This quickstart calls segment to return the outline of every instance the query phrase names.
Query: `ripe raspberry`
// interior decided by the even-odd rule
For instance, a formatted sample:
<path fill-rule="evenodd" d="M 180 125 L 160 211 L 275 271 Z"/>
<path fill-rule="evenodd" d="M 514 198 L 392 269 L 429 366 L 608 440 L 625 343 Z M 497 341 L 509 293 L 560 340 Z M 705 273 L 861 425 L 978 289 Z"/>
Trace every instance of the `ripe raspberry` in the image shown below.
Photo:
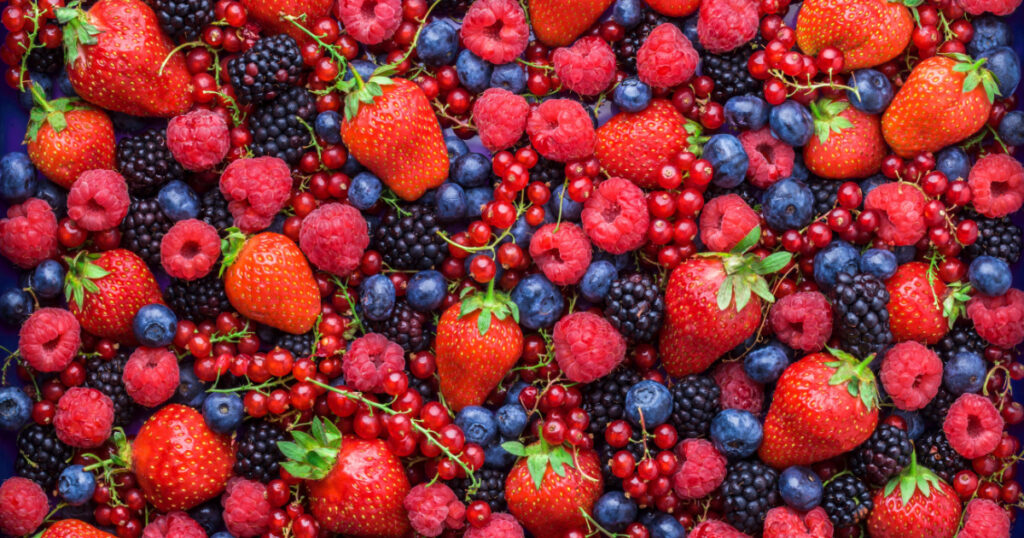
<path fill-rule="evenodd" d="M 55 415 L 53 420 L 58 438 L 67 445 L 79 448 L 94 448 L 102 444 L 111 434 L 114 415 L 113 401 L 109 397 L 96 389 L 79 387 L 72 387 L 67 390 L 58 401 Z"/>
<path fill-rule="evenodd" d="M 172 397 L 176 391 L 179 383 L 179 368 L 177 359 L 173 353 L 165 348 L 155 348 L 139 347 L 132 353 L 123 370 L 122 378 L 127 393 L 136 403 L 148 407 L 155 407 Z"/>
<path fill-rule="evenodd" d="M 226 490 L 221 500 L 223 508 L 223 519 L 228 531 L 234 536 L 247 537 L 259 536 L 268 530 L 271 522 L 270 512 L 272 508 L 267 498 L 266 486 L 259 482 L 236 477 L 228 480 Z"/>
<path fill-rule="evenodd" d="M 710 441 L 702 439 L 692 438 L 684 440 L 676 446 L 675 450 L 680 464 L 672 478 L 672 486 L 675 493 L 682 499 L 700 499 L 712 492 L 721 484 L 727 473 L 726 466 L 727 462 Z"/>
<path fill-rule="evenodd" d="M 1024 341 L 1024 291 L 1012 287 L 1003 296 L 991 297 L 978 295 L 969 301 L 967 307 L 967 312 L 973 323 L 978 334 L 987 341 L 997 346 L 1005 348 L 1012 348 Z"/>
<path fill-rule="evenodd" d="M 952 448 L 961 455 L 969 459 L 979 458 L 992 452 L 999 444 L 1004 426 L 1004 421 L 999 411 L 987 397 L 972 393 L 964 393 L 950 406 L 943 424 L 943 430 Z"/>
<path fill-rule="evenodd" d="M 555 50 L 552 56 L 552 60 L 555 72 L 564 87 L 581 95 L 596 95 L 609 87 L 615 76 L 616 60 L 614 52 L 607 42 L 598 37 L 582 37 L 572 47 L 562 47 Z"/>
<path fill-rule="evenodd" d="M 41 199 L 31 198 L 19 205 L 11 206 L 7 212 L 7 218 L 0 219 L 0 252 L 16 265 L 24 269 L 32 268 L 44 260 L 56 257 L 58 253 L 57 236 L 57 219 L 47 202 Z"/>
<path fill-rule="evenodd" d="M 566 99 L 548 99 L 532 110 L 527 122 L 526 129 L 532 145 L 543 157 L 560 162 L 568 162 L 585 158 L 593 154 L 596 142 L 596 132 L 590 116 L 579 102 Z"/>
<path fill-rule="evenodd" d="M 512 146 L 521 138 L 526 128 L 527 118 L 530 112 L 530 107 L 525 98 L 502 88 L 491 88 L 484 91 L 474 104 L 472 110 L 472 118 L 477 127 L 481 142 L 488 150 L 494 153 Z"/>
<path fill-rule="evenodd" d="M 738 244 L 761 221 L 758 215 L 738 194 L 728 194 L 711 199 L 705 205 L 699 218 L 700 238 L 709 251 L 727 252 Z"/>
<path fill-rule="evenodd" d="M 302 223 L 299 238 L 300 248 L 314 265 L 323 270 L 339 276 L 346 276 L 358 267 L 364 252 L 370 242 L 367 224 L 360 211 L 347 204 L 332 203 L 323 205 L 306 216 Z"/>
<path fill-rule="evenodd" d="M 720 389 L 719 403 L 723 409 L 735 409 L 747 411 L 756 416 L 761 414 L 764 402 L 764 387 L 749 377 L 744 370 L 741 361 L 719 363 L 712 373 L 712 377 Z"/>
<path fill-rule="evenodd" d="M 763 538 L 831 538 L 833 534 L 833 525 L 824 509 L 819 506 L 808 512 L 804 513 L 798 512 L 789 507 L 782 506 L 770 509 L 767 513 L 764 523 Z"/>
<path fill-rule="evenodd" d="M 67 197 L 68 216 L 82 228 L 88 231 L 100 231 L 109 229 L 119 225 L 128 212 L 130 201 L 127 184 L 123 176 L 112 170 L 92 170 L 81 173 L 71 187 Z"/>
<path fill-rule="evenodd" d="M 200 108 L 173 118 L 169 121 L 166 131 L 166 143 L 173 156 L 185 169 L 196 172 L 210 170 L 224 159 L 230 148 L 230 138 L 228 124 L 223 116 L 210 110 Z"/>
<path fill-rule="evenodd" d="M 580 281 L 590 264 L 592 254 L 590 243 L 582 230 L 576 224 L 564 222 L 544 225 L 531 238 L 529 253 L 546 277 L 553 283 L 560 286 L 575 285 Z"/>
<path fill-rule="evenodd" d="M 693 76 L 700 57 L 689 40 L 675 24 L 663 23 L 655 28 L 648 36 L 637 52 L 636 64 L 639 80 L 655 88 L 671 88 L 688 80 Z"/>
<path fill-rule="evenodd" d="M 206 538 L 206 534 L 201 525 L 184 512 L 180 511 L 176 511 L 158 517 L 145 527 L 143 531 L 142 538 Z"/>
<path fill-rule="evenodd" d="M 176 222 L 161 239 L 160 251 L 162 266 L 171 277 L 187 280 L 196 280 L 209 274 L 219 258 L 221 251 L 220 237 L 216 229 L 210 224 L 197 219 L 190 219 Z"/>
<path fill-rule="evenodd" d="M 749 42 L 756 36 L 759 25 L 758 2 L 751 0 L 703 0 L 698 15 L 697 31 L 700 44 L 709 52 L 715 54 L 723 54 Z"/>
<path fill-rule="evenodd" d="M 410 523 L 414 531 L 423 536 L 434 537 L 441 535 L 446 528 L 455 529 L 461 529 L 465 524 L 465 507 L 449 486 L 439 483 L 429 484 L 420 484 L 411 489 L 404 499 L 403 504 L 408 513 Z"/>
<path fill-rule="evenodd" d="M 761 189 L 765 189 L 781 179 L 792 176 L 795 159 L 795 152 L 793 148 L 772 136 L 768 126 L 755 131 L 746 131 L 737 135 L 748 157 L 749 164 L 747 174 L 750 183 Z"/>
<path fill-rule="evenodd" d="M 630 180 L 614 177 L 600 183 L 593 193 L 586 201 L 581 216 L 583 227 L 588 237 L 599 247 L 613 254 L 621 254 L 638 248 L 643 245 L 650 219 L 644 192 Z"/>
<path fill-rule="evenodd" d="M 0 532 L 7 535 L 20 536 L 32 533 L 42 524 L 49 510 L 47 496 L 39 484 L 26 478 L 18 477 L 11 477 L 0 484 Z"/>
<path fill-rule="evenodd" d="M 771 308 L 769 316 L 769 323 L 776 336 L 789 347 L 808 352 L 818 351 L 824 347 L 832 332 L 832 314 L 831 305 L 823 294 L 816 292 L 801 292 L 788 295 L 778 300 Z"/>
<path fill-rule="evenodd" d="M 402 20 L 402 9 L 400 0 L 339 0 L 336 5 L 336 14 L 343 24 L 344 29 L 357 41 L 367 45 L 376 45 L 390 38 L 395 34 Z"/>
<path fill-rule="evenodd" d="M 1011 15 L 1021 4 L 1021 0 L 957 0 L 956 3 L 958 5 L 968 13 L 972 15 L 979 15 L 985 12 L 989 12 L 999 16 Z"/>
<path fill-rule="evenodd" d="M 926 200 L 924 195 L 918 187 L 907 183 L 897 182 L 890 182 L 878 186 L 871 190 L 865 201 L 865 209 L 875 211 L 879 218 L 878 237 L 888 244 L 899 246 L 914 245 L 925 235 L 926 229 L 923 213 Z"/>
<path fill-rule="evenodd" d="M 577 312 L 565 316 L 555 324 L 553 334 L 555 358 L 559 366 L 570 380 L 579 383 L 589 383 L 606 375 L 615 369 L 625 358 L 626 342 L 620 333 L 602 316 L 589 312 Z"/>
<path fill-rule="evenodd" d="M 530 30 L 522 7 L 514 0 L 476 0 L 467 10 L 462 22 L 461 33 L 462 40 L 466 48 L 479 57 L 494 64 L 502 64 L 510 62 L 524 52 L 528 43 Z"/>
<path fill-rule="evenodd" d="M 915 341 L 900 342 L 891 347 L 884 357 L 880 373 L 880 379 L 885 390 L 889 395 L 897 408 L 907 411 L 913 411 L 924 408 L 935 396 L 942 382 L 943 364 L 934 351 Z"/>
<path fill-rule="evenodd" d="M 469 527 L 462 538 L 524 538 L 524 533 L 523 529 L 516 519 L 512 515 L 505 513 L 493 513 L 488 521 L 483 527 Z"/>
<path fill-rule="evenodd" d="M 275 157 L 258 157 L 233 161 L 226 168 L 220 179 L 220 189 L 228 203 L 228 208 L 234 218 L 234 224 L 244 232 L 249 233 L 259 231 L 268 227 L 277 213 L 284 207 L 290 196 L 292 181 L 287 162 Z"/>
<path fill-rule="evenodd" d="M 996 503 L 987 499 L 975 498 L 966 504 L 963 526 L 957 538 L 986 538 L 1010 536 L 1010 520 L 1007 512 Z"/>
<path fill-rule="evenodd" d="M 19 348 L 21 356 L 28 365 L 39 372 L 60 372 L 70 364 L 78 350 L 80 343 L 80 324 L 72 313 L 62 308 L 43 308 L 36 311 L 25 321 L 19 332 Z"/>
<path fill-rule="evenodd" d="M 1014 158 L 1005 154 L 992 154 L 979 159 L 969 173 L 968 180 L 972 196 L 972 203 L 977 212 L 991 218 L 1000 218 L 1015 212 L 1024 204 L 1024 166 Z"/>
<path fill-rule="evenodd" d="M 343 356 L 343 369 L 344 377 L 348 385 L 357 390 L 376 393 L 383 392 L 383 382 L 386 376 L 393 371 L 402 371 L 405 363 L 403 350 L 400 345 L 390 341 L 385 336 L 375 333 L 371 333 L 358 338 L 352 342 L 347 353 Z"/>
<path fill-rule="evenodd" d="M 707 519 L 697 524 L 688 535 L 689 538 L 751 538 L 750 536 L 736 529 L 727 523 L 723 521 L 712 519 Z"/>

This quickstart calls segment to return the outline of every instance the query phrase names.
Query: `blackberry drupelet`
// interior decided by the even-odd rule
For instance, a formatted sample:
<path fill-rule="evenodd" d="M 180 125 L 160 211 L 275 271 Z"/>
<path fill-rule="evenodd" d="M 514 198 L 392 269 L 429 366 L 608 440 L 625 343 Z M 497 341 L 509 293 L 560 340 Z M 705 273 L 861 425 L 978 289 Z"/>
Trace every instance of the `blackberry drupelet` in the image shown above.
<path fill-rule="evenodd" d="M 832 181 L 811 176 L 805 183 L 810 189 L 814 198 L 814 212 L 815 216 L 824 216 L 836 206 L 838 191 L 842 183 L 841 181 Z"/>
<path fill-rule="evenodd" d="M 916 449 L 918 463 L 932 470 L 937 475 L 948 483 L 952 483 L 953 479 L 958 472 L 969 468 L 970 462 L 952 448 L 942 430 L 935 430 L 924 433 L 916 442 Z"/>
<path fill-rule="evenodd" d="M 705 191 L 704 198 L 706 202 L 716 197 L 727 194 L 737 194 L 752 208 L 757 208 L 760 204 L 763 191 L 745 181 L 735 187 L 729 188 L 720 187 L 712 183 L 708 185 Z"/>
<path fill-rule="evenodd" d="M 389 340 L 398 344 L 407 352 L 415 352 L 427 349 L 430 343 L 430 335 L 427 329 L 428 318 L 425 313 L 414 310 L 405 300 L 398 300 L 389 318 L 379 321 L 365 320 L 372 331 L 386 336 Z"/>
<path fill-rule="evenodd" d="M 749 58 L 755 50 L 749 46 L 744 46 L 735 50 L 719 55 L 707 53 L 702 55 L 702 74 L 711 77 L 715 83 L 712 93 L 713 100 L 724 104 L 729 98 L 740 95 L 759 94 L 762 84 L 752 77 L 747 67 Z"/>
<path fill-rule="evenodd" d="M 216 186 L 202 196 L 198 218 L 203 221 L 213 226 L 222 236 L 226 236 L 226 230 L 233 226 L 233 217 L 228 208 L 228 203 L 220 191 Z"/>
<path fill-rule="evenodd" d="M 724 501 L 726 521 L 742 532 L 752 535 L 757 534 L 762 528 L 767 511 L 778 504 L 778 493 L 776 487 L 778 475 L 775 470 L 758 461 L 746 460 L 731 465 L 721 486 L 721 491 Z"/>
<path fill-rule="evenodd" d="M 280 158 L 291 166 L 295 166 L 311 142 L 311 136 L 307 125 L 312 125 L 317 114 L 314 97 L 309 91 L 301 87 L 290 87 L 273 100 L 257 106 L 253 109 L 249 122 L 251 132 L 253 139 L 250 148 L 255 156 L 272 156 Z"/>
<path fill-rule="evenodd" d="M 986 217 L 970 212 L 965 212 L 964 217 L 974 220 L 978 227 L 978 236 L 975 242 L 962 250 L 962 257 L 966 264 L 981 255 L 988 255 L 1002 259 L 1011 265 L 1015 263 L 1021 258 L 1022 244 L 1022 231 L 1006 217 L 995 219 Z"/>
<path fill-rule="evenodd" d="M 588 413 L 590 420 L 587 431 L 597 439 L 603 439 L 604 432 L 610 422 L 624 418 L 624 404 L 626 394 L 629 388 L 642 380 L 641 374 L 629 367 L 622 367 L 590 384 L 584 385 L 582 396 L 582 408 Z"/>
<path fill-rule="evenodd" d="M 879 352 L 892 341 L 893 337 L 890 329 L 887 307 L 890 297 L 883 282 L 876 277 L 868 274 L 860 274 L 853 276 L 840 272 L 837 276 L 837 283 L 831 295 L 835 321 L 834 330 L 839 339 L 841 348 L 858 358 L 865 358 L 870 354 Z"/>
<path fill-rule="evenodd" d="M 673 411 L 668 422 L 675 427 L 680 439 L 706 437 L 712 420 L 719 410 L 719 402 L 721 390 L 711 377 L 696 374 L 687 376 L 675 381 L 669 389 L 673 397 Z"/>
<path fill-rule="evenodd" d="M 274 342 L 275 346 L 290 351 L 295 359 L 301 358 L 310 357 L 312 353 L 315 340 L 315 334 L 312 331 L 298 335 L 282 332 L 276 337 Z"/>
<path fill-rule="evenodd" d="M 252 48 L 228 62 L 227 69 L 230 80 L 240 102 L 255 104 L 262 103 L 273 99 L 298 83 L 303 65 L 301 52 L 294 38 L 284 34 L 260 38 Z"/>
<path fill-rule="evenodd" d="M 123 138 L 116 145 L 116 161 L 118 170 L 124 177 L 131 193 L 137 195 L 153 195 L 163 185 L 172 180 L 184 178 L 184 169 L 174 158 L 166 144 L 166 131 L 162 129 L 150 129 L 140 134 Z"/>
<path fill-rule="evenodd" d="M 957 397 L 947 390 L 944 385 L 940 385 L 935 397 L 920 411 L 921 416 L 928 422 L 933 425 L 938 426 L 940 430 L 950 407 Z"/>
<path fill-rule="evenodd" d="M 198 323 L 205 320 L 214 320 L 220 312 L 233 310 L 226 295 L 223 282 L 215 271 L 202 278 L 192 281 L 173 279 L 167 289 L 165 295 L 168 305 L 183 319 L 187 319 Z"/>
<path fill-rule="evenodd" d="M 854 475 L 844 474 L 825 483 L 822 496 L 821 505 L 837 529 L 854 525 L 866 519 L 873 508 L 872 495 L 864 483 Z"/>
<path fill-rule="evenodd" d="M 279 477 L 280 462 L 286 460 L 276 444 L 280 441 L 287 441 L 289 437 L 284 430 L 275 424 L 262 420 L 256 420 L 246 424 L 236 436 L 236 461 L 233 469 L 235 474 L 265 483 Z"/>
<path fill-rule="evenodd" d="M 559 162 L 543 158 L 539 158 L 538 163 L 529 172 L 531 182 L 538 181 L 546 184 L 552 188 L 564 182 L 565 176 L 565 165 Z"/>
<path fill-rule="evenodd" d="M 137 198 L 132 201 L 127 214 L 121 224 L 122 237 L 121 246 L 137 254 L 148 264 L 153 267 L 160 267 L 160 246 L 162 239 L 166 233 L 174 224 L 163 212 L 156 197 L 151 198 Z"/>
<path fill-rule="evenodd" d="M 618 277 L 612 281 L 606 300 L 604 313 L 609 322 L 624 336 L 630 341 L 650 341 L 655 339 L 661 327 L 665 308 L 663 295 L 654 276 L 644 273 L 629 273 Z"/>
<path fill-rule="evenodd" d="M 154 0 L 153 7 L 161 28 L 165 33 L 179 43 L 196 40 L 201 37 L 202 30 L 215 19 L 214 2 L 210 0 Z"/>
<path fill-rule="evenodd" d="M 421 270 L 430 269 L 441 264 L 445 259 L 447 252 L 446 244 L 439 234 L 440 228 L 438 220 L 431 210 L 421 204 L 406 206 L 407 215 L 399 215 L 393 208 L 384 216 L 374 233 L 373 242 L 377 251 L 381 253 L 384 261 L 391 269 L 410 269 Z"/>
<path fill-rule="evenodd" d="M 18 455 L 15 464 L 15 475 L 35 481 L 46 491 L 50 491 L 54 489 L 61 471 L 68 465 L 73 455 L 73 449 L 59 440 L 54 427 L 49 425 L 45 426 L 32 422 L 18 433 L 17 440 Z"/>
<path fill-rule="evenodd" d="M 946 362 L 953 358 L 957 354 L 963 352 L 971 352 L 983 357 L 988 344 L 978 335 L 973 326 L 968 320 L 961 319 L 934 347 L 935 351 L 942 360 Z"/>
<path fill-rule="evenodd" d="M 26 63 L 27 70 L 31 72 L 39 72 L 51 75 L 59 73 L 64 63 L 64 53 L 62 47 L 51 48 L 43 47 L 39 47 L 33 49 L 29 54 Z"/>
<path fill-rule="evenodd" d="M 856 475 L 863 478 L 870 484 L 877 487 L 883 486 L 909 464 L 913 447 L 905 431 L 887 424 L 880 424 L 872 434 L 870 438 L 852 452 L 849 461 L 851 471 Z"/>
<path fill-rule="evenodd" d="M 488 468 L 482 468 L 474 473 L 480 482 L 478 489 L 472 493 L 467 492 L 471 482 L 468 478 L 453 480 L 450 485 L 457 498 L 467 505 L 473 501 L 482 500 L 488 503 L 493 513 L 504 512 L 508 509 L 504 494 L 506 477 L 507 473 L 500 470 Z"/>
<path fill-rule="evenodd" d="M 84 386 L 98 390 L 108 396 L 114 404 L 114 426 L 124 426 L 128 424 L 139 409 L 139 407 L 127 392 L 122 379 L 124 368 L 129 358 L 128 349 L 123 349 L 108 361 L 98 357 L 89 358 L 85 363 L 86 375 Z"/>
<path fill-rule="evenodd" d="M 631 75 L 637 74 L 636 61 L 637 53 L 649 34 L 659 25 L 670 20 L 652 11 L 647 10 L 641 23 L 627 32 L 624 38 L 612 45 L 621 69 Z"/>

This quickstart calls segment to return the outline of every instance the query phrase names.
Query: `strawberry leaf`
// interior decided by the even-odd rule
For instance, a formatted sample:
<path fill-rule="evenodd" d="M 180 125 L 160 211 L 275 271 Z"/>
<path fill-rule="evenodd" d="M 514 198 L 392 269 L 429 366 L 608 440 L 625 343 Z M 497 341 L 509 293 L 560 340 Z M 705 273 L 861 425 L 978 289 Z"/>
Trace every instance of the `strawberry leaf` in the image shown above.
<path fill-rule="evenodd" d="M 754 275 L 751 275 L 746 277 L 734 276 L 733 279 L 734 292 L 736 305 L 736 310 L 740 311 L 748 304 L 751 297 L 751 285 L 748 278 L 760 278 Z"/>
<path fill-rule="evenodd" d="M 490 327 L 491 323 L 492 311 L 484 309 L 480 314 L 477 319 L 477 326 L 480 334 L 485 335 L 488 331 Z"/>
<path fill-rule="evenodd" d="M 904 506 L 909 502 L 916 490 L 916 479 L 911 475 L 906 475 L 900 478 L 900 486 L 901 502 Z"/>
<path fill-rule="evenodd" d="M 543 454 L 535 454 L 527 457 L 527 465 L 529 473 L 533 481 L 536 490 L 540 491 L 542 484 L 544 475 L 548 465 L 549 459 L 547 455 Z"/>
<path fill-rule="evenodd" d="M 981 78 L 976 71 L 970 71 L 965 78 L 963 84 L 962 93 L 968 93 L 974 90 L 981 82 Z"/>
<path fill-rule="evenodd" d="M 558 475 L 559 476 L 565 476 L 565 472 L 564 467 L 567 466 L 571 468 L 575 468 L 574 460 L 571 454 L 562 446 L 556 446 L 551 452 L 549 457 L 553 468 Z"/>
<path fill-rule="evenodd" d="M 298 430 L 292 431 L 293 438 L 300 447 L 305 450 L 313 450 L 319 446 L 316 440 L 308 434 Z"/>
<path fill-rule="evenodd" d="M 515 441 L 508 441 L 501 444 L 501 447 L 507 452 L 518 457 L 522 457 L 526 456 L 526 448 L 521 442 Z"/>
<path fill-rule="evenodd" d="M 757 260 L 752 264 L 752 268 L 755 273 L 759 275 L 765 275 L 775 273 L 786 267 L 792 259 L 792 254 L 788 252 L 776 252 L 762 259 Z"/>
<path fill-rule="evenodd" d="M 280 466 L 290 473 L 292 476 L 301 478 L 314 476 L 315 472 L 311 465 L 305 463 L 292 461 L 287 461 L 280 464 Z"/>
<path fill-rule="evenodd" d="M 294 442 L 286 441 L 278 441 L 277 444 L 278 448 L 283 455 L 290 460 L 301 461 L 305 459 L 305 451 Z"/>
<path fill-rule="evenodd" d="M 756 278 L 751 286 L 751 289 L 753 293 L 765 301 L 771 303 L 775 301 L 775 298 L 771 292 L 764 278 Z"/>
<path fill-rule="evenodd" d="M 317 441 L 322 445 L 326 445 L 327 441 L 323 425 L 319 417 L 315 417 L 312 422 L 311 427 L 311 432 L 313 437 Z"/>
<path fill-rule="evenodd" d="M 729 252 L 733 254 L 743 254 L 757 243 L 760 238 L 761 232 L 760 226 L 758 225 L 750 230 L 744 238 Z"/>
<path fill-rule="evenodd" d="M 719 310 L 723 311 L 727 309 L 732 300 L 733 290 L 732 282 L 734 277 L 729 275 L 723 282 L 716 295 L 716 302 Z"/>

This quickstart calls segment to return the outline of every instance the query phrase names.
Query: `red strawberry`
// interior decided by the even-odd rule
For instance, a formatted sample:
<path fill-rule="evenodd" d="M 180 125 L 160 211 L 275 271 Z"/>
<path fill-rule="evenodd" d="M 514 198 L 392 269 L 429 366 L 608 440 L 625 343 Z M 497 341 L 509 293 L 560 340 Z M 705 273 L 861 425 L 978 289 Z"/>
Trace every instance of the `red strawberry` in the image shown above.
<path fill-rule="evenodd" d="M 501 445 L 520 458 L 506 477 L 505 494 L 509 512 L 528 530 L 535 536 L 561 536 L 570 530 L 587 528 L 587 520 L 581 510 L 590 514 L 603 489 L 603 481 L 597 454 L 591 450 L 570 451 L 561 446 L 550 447 L 544 440 L 526 447 L 517 442 L 509 442 Z"/>
<path fill-rule="evenodd" d="M 886 287 L 890 297 L 887 307 L 892 334 L 897 342 L 913 340 L 929 345 L 936 344 L 946 333 L 949 329 L 944 304 L 954 305 L 946 302 L 947 294 L 947 287 L 937 275 L 930 271 L 929 266 L 922 262 L 910 262 L 899 267 L 894 275 L 886 281 Z"/>
<path fill-rule="evenodd" d="M 97 336 L 109 338 L 124 344 L 135 344 L 135 338 L 132 324 L 138 309 L 150 304 L 164 304 L 160 290 L 150 270 L 142 259 L 130 251 L 123 249 L 116 249 L 97 254 L 80 253 L 72 259 L 66 258 L 69 267 L 65 282 L 65 294 L 70 310 L 85 330 Z"/>
<path fill-rule="evenodd" d="M 879 117 L 862 112 L 851 106 L 847 100 L 833 101 L 825 99 L 811 103 L 811 110 L 814 117 L 815 135 L 804 148 L 804 161 L 808 169 L 816 175 L 829 179 L 850 179 L 867 177 L 878 172 L 887 153 L 887 148 L 881 134 Z"/>
<path fill-rule="evenodd" d="M 800 9 L 796 29 L 797 44 L 805 54 L 815 55 L 821 50 L 829 46 L 838 48 L 844 55 L 843 72 L 875 66 L 887 62 L 902 53 L 909 43 L 914 26 L 910 11 L 902 3 L 885 0 L 807 0 Z"/>
<path fill-rule="evenodd" d="M 310 40 L 309 35 L 285 17 L 305 17 L 295 22 L 304 26 L 329 15 L 334 4 L 334 0 L 241 0 L 247 11 L 248 18 L 259 25 L 265 30 L 264 34 L 269 35 L 284 33 L 294 38 L 300 45 Z"/>
<path fill-rule="evenodd" d="M 63 519 L 55 523 L 43 532 L 39 538 L 114 538 L 114 535 L 104 532 L 80 520 L 74 519 Z"/>
<path fill-rule="evenodd" d="M 82 172 L 97 169 L 115 169 L 115 140 L 112 122 L 103 111 L 87 105 L 80 100 L 63 98 L 47 102 L 38 84 L 33 84 L 32 92 L 37 104 L 31 112 L 25 140 L 31 161 L 44 175 L 67 190 Z"/>
<path fill-rule="evenodd" d="M 951 538 L 955 535 L 960 522 L 962 505 L 954 489 L 927 468 L 917 464 L 916 453 L 911 452 L 911 464 L 882 489 L 875 492 L 873 499 L 874 507 L 867 521 L 868 532 L 872 538 L 906 538 L 918 536 L 932 538 Z"/>
<path fill-rule="evenodd" d="M 860 361 L 843 352 L 833 350 L 832 355 L 820 353 L 809 355 L 787 367 L 778 381 L 764 425 L 764 438 L 758 454 L 765 463 L 780 469 L 793 465 L 809 465 L 850 451 L 869 438 L 878 423 L 877 389 L 874 375 L 869 367 L 872 357 Z"/>
<path fill-rule="evenodd" d="M 700 5 L 700 0 L 646 0 L 646 2 L 655 12 L 672 17 L 685 17 L 696 11 Z"/>
<path fill-rule="evenodd" d="M 601 165 L 610 176 L 628 179 L 644 188 L 657 188 L 662 168 L 672 156 L 690 145 L 688 138 L 698 130 L 695 124 L 687 120 L 667 99 L 653 99 L 646 109 L 637 113 L 621 112 L 610 119 L 597 130 L 597 143 L 595 153 Z"/>
<path fill-rule="evenodd" d="M 563 0 L 529 0 L 528 4 L 531 23 L 537 39 L 550 47 L 568 46 L 594 24 L 605 10 L 612 4 L 613 0 L 578 0 L 570 2 Z"/>

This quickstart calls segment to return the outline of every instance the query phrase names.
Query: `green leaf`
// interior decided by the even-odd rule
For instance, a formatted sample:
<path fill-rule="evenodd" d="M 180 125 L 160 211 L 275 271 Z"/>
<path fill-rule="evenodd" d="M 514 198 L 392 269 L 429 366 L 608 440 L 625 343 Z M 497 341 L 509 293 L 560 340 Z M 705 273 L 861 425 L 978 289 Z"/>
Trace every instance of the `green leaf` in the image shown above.
<path fill-rule="evenodd" d="M 768 303 L 774 302 L 775 298 L 771 292 L 764 278 L 758 278 L 753 281 L 751 288 L 752 292 Z"/>
<path fill-rule="evenodd" d="M 542 454 L 535 454 L 537 455 L 532 455 L 527 458 L 527 466 L 536 490 L 540 490 L 542 485 L 543 479 L 549 460 L 547 456 Z"/>
<path fill-rule="evenodd" d="M 92 263 L 86 263 L 82 270 L 82 277 L 92 280 L 99 279 L 109 275 L 110 273 L 100 266 Z"/>
<path fill-rule="evenodd" d="M 98 293 L 99 289 L 97 285 L 91 280 L 82 280 L 82 287 L 86 291 L 93 293 Z M 81 297 L 77 301 L 80 306 L 81 301 Z"/>
<path fill-rule="evenodd" d="M 899 478 L 894 478 L 888 482 L 885 486 L 883 492 L 885 496 L 890 495 L 895 489 L 899 482 Z"/>
<path fill-rule="evenodd" d="M 77 9 L 65 7 L 58 7 L 53 10 L 59 24 L 65 24 L 69 22 L 78 16 L 79 12 Z"/>
<path fill-rule="evenodd" d="M 507 306 L 514 320 L 517 324 L 519 321 L 519 312 L 518 305 L 512 300 L 507 301 Z"/>
<path fill-rule="evenodd" d="M 734 277 L 734 289 L 736 308 L 737 312 L 741 311 L 748 303 L 751 297 L 751 286 L 745 277 Z"/>
<path fill-rule="evenodd" d="M 316 468 L 329 472 L 334 462 L 329 461 L 321 455 L 314 451 L 307 453 L 306 462 Z"/>
<path fill-rule="evenodd" d="M 558 446 L 552 450 L 549 456 L 552 467 L 559 476 L 565 476 L 565 472 L 564 467 L 567 466 L 571 468 L 575 467 L 572 455 L 562 446 Z"/>
<path fill-rule="evenodd" d="M 719 310 L 724 311 L 727 309 L 732 300 L 733 290 L 732 280 L 734 276 L 728 276 L 723 282 L 717 293 L 716 302 Z"/>
<path fill-rule="evenodd" d="M 823 121 L 815 121 L 814 124 L 814 132 L 820 143 L 825 144 L 828 139 L 830 131 L 828 122 Z"/>
<path fill-rule="evenodd" d="M 971 64 L 967 63 L 958 63 L 952 67 L 953 72 L 958 72 L 965 73 L 970 71 L 973 69 Z"/>
<path fill-rule="evenodd" d="M 751 229 L 747 234 L 730 252 L 734 254 L 740 254 L 744 253 L 755 245 L 760 238 L 761 232 L 760 226 L 758 225 Z"/>
<path fill-rule="evenodd" d="M 311 429 L 312 434 L 315 439 L 322 445 L 326 445 L 328 444 L 322 422 L 319 417 L 315 417 L 312 422 Z"/>
<path fill-rule="evenodd" d="M 922 475 L 917 477 L 916 486 L 926 498 L 930 497 L 931 487 L 928 481 L 925 476 Z"/>
<path fill-rule="evenodd" d="M 293 476 L 300 478 L 311 478 L 315 475 L 313 467 L 310 464 L 290 461 L 280 463 L 280 466 L 286 470 Z"/>
<path fill-rule="evenodd" d="M 278 448 L 285 457 L 292 461 L 301 462 L 305 460 L 306 451 L 304 450 L 295 443 L 287 441 L 278 441 L 277 444 Z"/>
<path fill-rule="evenodd" d="M 848 129 L 853 127 L 853 123 L 848 119 L 844 117 L 836 117 L 832 123 L 832 130 L 838 133 L 843 130 Z"/>
<path fill-rule="evenodd" d="M 525 447 L 521 442 L 515 441 L 508 441 L 501 444 L 501 447 L 507 452 L 518 457 L 522 457 L 526 455 L 526 451 Z"/>
<path fill-rule="evenodd" d="M 971 71 L 964 79 L 962 93 L 968 93 L 974 90 L 981 82 L 981 78 L 976 71 Z"/>
<path fill-rule="evenodd" d="M 788 252 L 776 252 L 760 260 L 757 260 L 753 265 L 754 272 L 759 275 L 765 275 L 775 273 L 786 267 L 792 259 L 792 254 Z"/>
<path fill-rule="evenodd" d="M 320 446 L 315 439 L 305 432 L 294 430 L 292 433 L 293 438 L 298 445 L 305 450 L 310 451 Z"/>
<path fill-rule="evenodd" d="M 912 497 L 916 489 L 916 481 L 913 475 L 906 475 L 900 478 L 900 489 L 902 505 L 906 505 Z"/>
<path fill-rule="evenodd" d="M 492 311 L 485 309 L 480 312 L 477 321 L 477 326 L 480 334 L 485 335 L 488 331 L 490 327 L 491 323 Z"/>

